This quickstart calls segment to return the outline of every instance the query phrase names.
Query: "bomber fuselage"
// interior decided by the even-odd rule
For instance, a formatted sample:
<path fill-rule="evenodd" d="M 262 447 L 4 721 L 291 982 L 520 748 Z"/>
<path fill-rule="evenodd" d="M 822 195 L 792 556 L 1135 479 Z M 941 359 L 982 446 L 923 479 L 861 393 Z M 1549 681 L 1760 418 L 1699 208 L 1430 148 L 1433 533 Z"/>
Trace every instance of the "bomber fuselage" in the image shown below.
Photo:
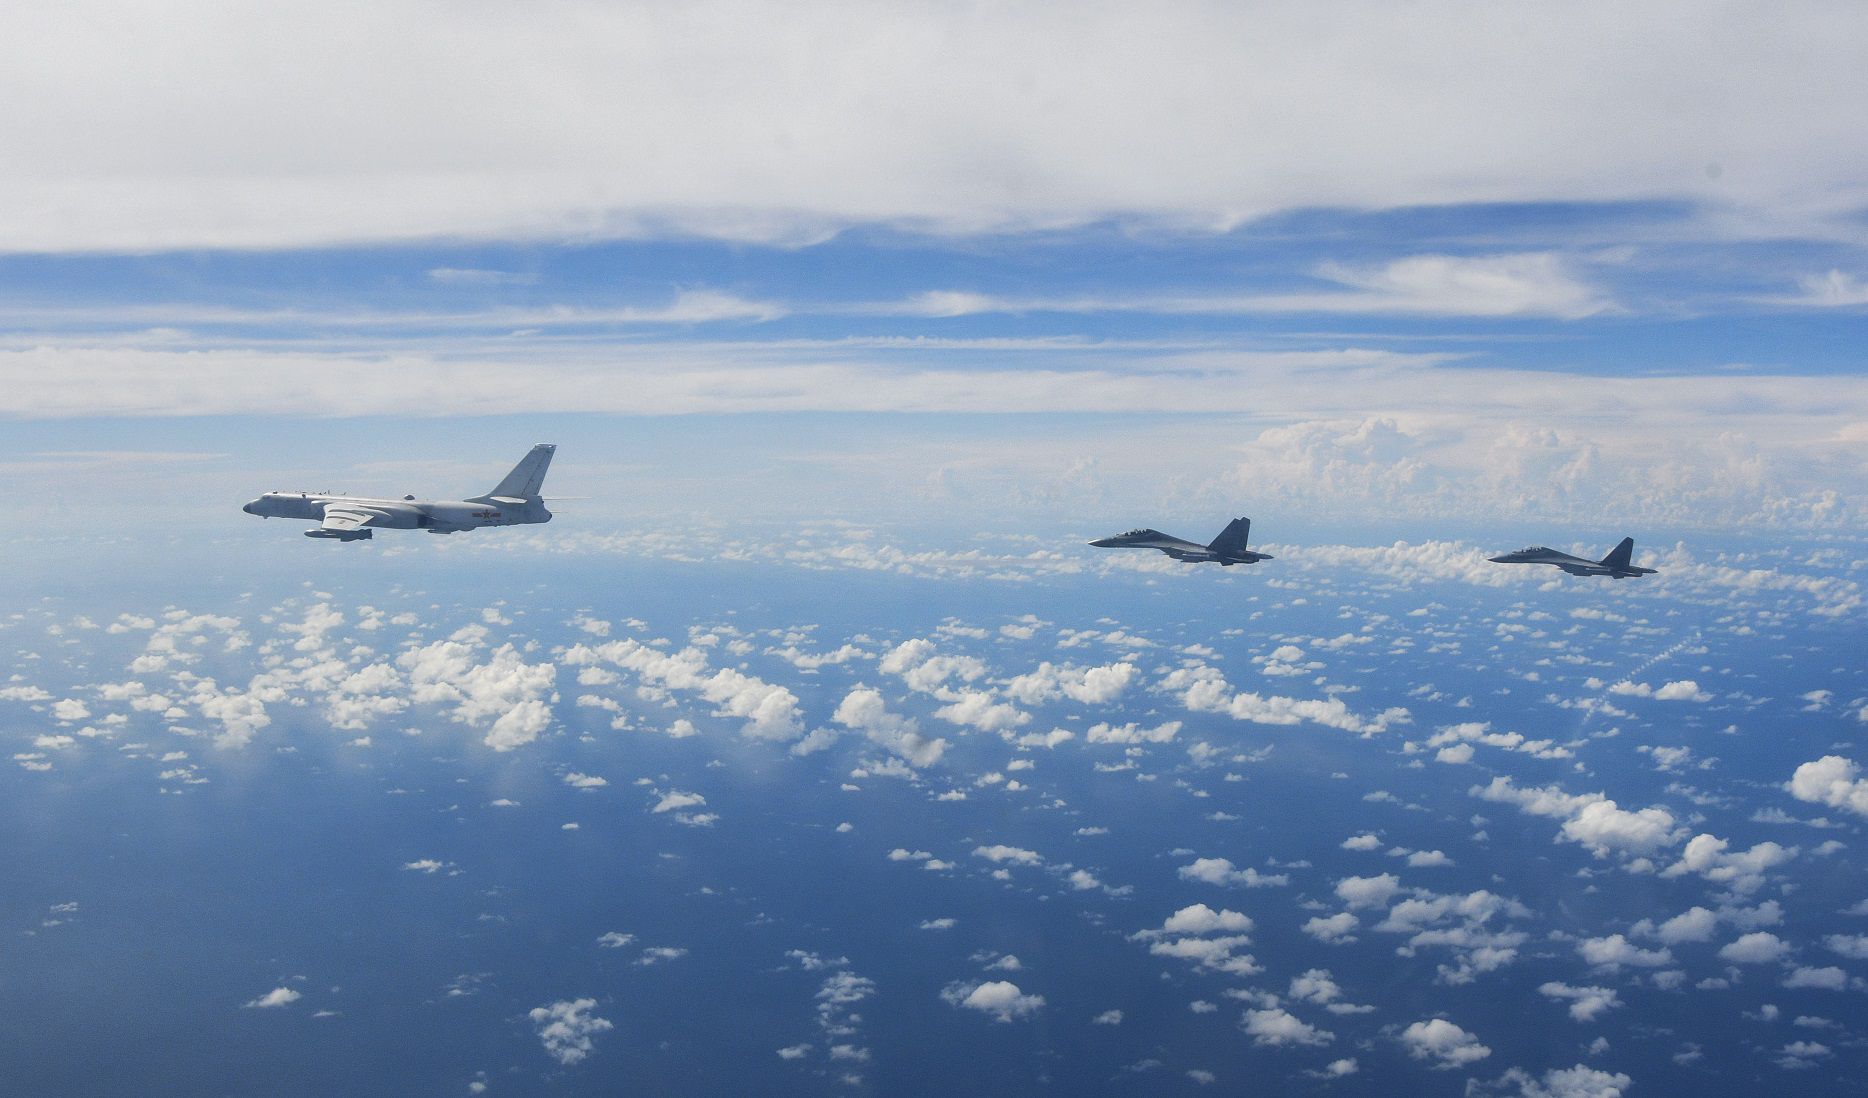
<path fill-rule="evenodd" d="M 265 518 L 282 518 L 321 523 L 328 505 L 372 513 L 371 527 L 390 529 L 427 529 L 441 534 L 479 528 L 547 522 L 552 516 L 542 503 L 499 504 L 468 501 L 392 499 L 309 493 L 271 492 L 261 496 L 242 507 L 246 513 Z"/>

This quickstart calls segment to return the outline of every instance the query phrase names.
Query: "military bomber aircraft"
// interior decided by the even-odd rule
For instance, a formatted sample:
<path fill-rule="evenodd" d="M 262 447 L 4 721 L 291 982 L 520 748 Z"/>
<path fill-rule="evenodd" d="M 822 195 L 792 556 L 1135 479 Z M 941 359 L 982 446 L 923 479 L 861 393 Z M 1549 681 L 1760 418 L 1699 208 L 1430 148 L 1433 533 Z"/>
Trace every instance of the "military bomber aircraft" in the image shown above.
<path fill-rule="evenodd" d="M 543 444 L 534 447 L 498 485 L 486 494 L 461 500 L 418 500 L 413 495 L 392 499 L 300 492 L 269 492 L 243 506 L 244 512 L 264 518 L 278 517 L 319 523 L 306 536 L 347 542 L 372 538 L 375 529 L 423 529 L 439 535 L 486 527 L 550 522 L 552 515 L 539 491 L 555 450 L 555 445 Z"/>

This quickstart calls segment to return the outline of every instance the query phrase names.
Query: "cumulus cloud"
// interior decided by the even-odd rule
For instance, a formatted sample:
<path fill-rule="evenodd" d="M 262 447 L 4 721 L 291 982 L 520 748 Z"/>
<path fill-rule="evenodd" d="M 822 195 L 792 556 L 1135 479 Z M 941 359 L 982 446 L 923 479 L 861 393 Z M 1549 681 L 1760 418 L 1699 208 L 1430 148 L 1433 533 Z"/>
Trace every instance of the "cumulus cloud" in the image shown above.
<path fill-rule="evenodd" d="M 1558 981 L 1549 981 L 1539 986 L 1538 991 L 1543 995 L 1554 1000 L 1568 1001 L 1568 1010 L 1572 1019 L 1580 1023 L 1589 1023 L 1603 1013 L 1622 1005 L 1616 989 L 1597 986 L 1574 986 Z"/>
<path fill-rule="evenodd" d="M 973 855 L 1000 864 L 1008 863 L 1020 865 L 1034 866 L 1042 863 L 1042 857 L 1035 851 L 1002 844 L 976 846 Z"/>
<path fill-rule="evenodd" d="M 651 807 L 650 812 L 658 814 L 687 808 L 705 806 L 706 798 L 699 794 L 677 790 L 656 793 L 656 803 Z"/>
<path fill-rule="evenodd" d="M 1578 953 L 1590 964 L 1611 970 L 1624 966 L 1645 967 L 1659 967 L 1671 965 L 1675 962 L 1670 951 L 1664 948 L 1657 950 L 1646 950 L 1631 944 L 1624 935 L 1618 933 L 1604 937 L 1587 939 L 1577 944 Z"/>
<path fill-rule="evenodd" d="M 1718 952 L 1720 959 L 1737 964 L 1766 964 L 1780 961 L 1792 951 L 1790 945 L 1770 932 L 1758 931 L 1744 935 L 1721 948 Z"/>
<path fill-rule="evenodd" d="M 1489 1056 L 1492 1050 L 1483 1044 L 1472 1034 L 1446 1019 L 1435 1018 L 1410 1024 L 1400 1035 L 1400 1040 L 1413 1058 L 1436 1061 L 1435 1067 L 1443 1069 L 1455 1069 Z"/>
<path fill-rule="evenodd" d="M 1648 684 L 1624 680 L 1609 686 L 1609 692 L 1614 694 L 1652 698 L 1663 701 L 1684 701 L 1705 702 L 1712 700 L 1712 695 L 1703 691 L 1694 680 L 1669 681 L 1657 689 Z"/>
<path fill-rule="evenodd" d="M 1703 942 L 1711 939 L 1718 921 L 1715 913 L 1703 907 L 1695 906 L 1680 914 L 1668 919 L 1656 926 L 1649 920 L 1643 920 L 1635 925 L 1634 932 L 1638 934 L 1650 935 L 1663 943 L 1674 944 L 1685 942 Z"/>
<path fill-rule="evenodd" d="M 1348 912 L 1343 912 L 1332 915 L 1313 917 L 1305 922 L 1301 928 L 1304 933 L 1328 944 L 1348 944 L 1356 941 L 1354 934 L 1360 924 L 1358 917 Z"/>
<path fill-rule="evenodd" d="M 1339 880 L 1335 887 L 1335 894 L 1352 909 L 1383 906 L 1402 889 L 1399 878 L 1385 873 L 1371 877 L 1351 876 Z"/>
<path fill-rule="evenodd" d="M 1808 988 L 1837 991 L 1842 991 L 1851 984 L 1845 971 L 1837 966 L 1795 966 L 1783 977 L 1782 986 L 1789 988 Z"/>
<path fill-rule="evenodd" d="M 1094 744 L 1120 744 L 1165 743 L 1174 739 L 1182 726 L 1181 721 L 1168 721 L 1150 728 L 1132 722 L 1121 725 L 1100 722 L 1090 727 L 1085 734 L 1086 742 Z"/>
<path fill-rule="evenodd" d="M 1729 842 L 1709 834 L 1699 834 L 1687 843 L 1678 862 L 1662 871 L 1662 876 L 1669 877 L 1693 873 L 1713 882 L 1727 885 L 1737 892 L 1746 893 L 1753 892 L 1764 883 L 1763 873 L 1791 860 L 1799 854 L 1797 848 L 1786 848 L 1774 842 L 1761 842 L 1743 852 L 1729 852 Z"/>
<path fill-rule="evenodd" d="M 1854 761 L 1840 756 L 1829 755 L 1798 766 L 1786 788 L 1797 800 L 1843 809 L 1868 817 L 1868 779 L 1859 778 L 1860 768 Z"/>
<path fill-rule="evenodd" d="M 1037 705 L 1061 697 L 1085 704 L 1105 704 L 1118 699 L 1137 674 L 1135 665 L 1127 662 L 1085 667 L 1068 664 L 1058 666 L 1046 661 L 1032 671 L 1006 681 L 1005 691 L 1012 699 L 1027 705 Z"/>
<path fill-rule="evenodd" d="M 1334 1041 L 1335 1035 L 1303 1021 L 1282 1008 L 1272 1007 L 1247 1010 L 1241 1020 L 1241 1026 L 1257 1045 L 1274 1047 L 1291 1045 L 1308 1046 L 1322 1046 Z"/>
<path fill-rule="evenodd" d="M 557 669 L 549 663 L 527 664 L 512 644 L 503 644 L 486 655 L 485 662 L 480 662 L 486 631 L 480 626 L 469 626 L 447 638 L 402 654 L 396 661 L 408 677 L 411 696 L 416 702 L 446 706 L 453 721 L 487 729 L 484 742 L 496 751 L 509 751 L 533 741 L 549 727 L 552 714 L 548 703 Z"/>
<path fill-rule="evenodd" d="M 696 694 L 715 707 L 715 715 L 745 720 L 740 732 L 750 738 L 790 741 L 804 733 L 797 697 L 789 690 L 731 668 L 712 669 L 704 649 L 692 645 L 672 654 L 629 638 L 591 646 L 575 645 L 564 654 L 565 663 L 583 667 L 602 661 L 636 673 L 649 687 Z"/>
<path fill-rule="evenodd" d="M 1251 866 L 1238 870 L 1228 858 L 1199 858 L 1194 862 L 1179 869 L 1177 874 L 1183 879 L 1224 886 L 1241 885 L 1249 888 L 1268 887 L 1281 887 L 1289 884 L 1289 877 L 1285 874 L 1263 874 Z"/>
<path fill-rule="evenodd" d="M 1530 740 L 1516 732 L 1493 732 L 1489 722 L 1468 722 L 1444 727 L 1426 741 L 1426 746 L 1439 749 L 1438 762 L 1461 763 L 1471 761 L 1474 743 L 1520 752 L 1544 759 L 1559 759 L 1572 757 L 1573 752 L 1549 739 Z"/>
<path fill-rule="evenodd" d="M 281 985 L 261 996 L 242 1004 L 243 1008 L 256 1009 L 268 1009 L 281 1008 L 299 1000 L 302 996 L 300 992 Z"/>
<path fill-rule="evenodd" d="M 1188 709 L 1200 712 L 1223 712 L 1237 720 L 1276 726 L 1296 725 L 1305 721 L 1362 735 L 1372 735 L 1409 720 L 1407 709 L 1394 706 L 1370 717 L 1355 714 L 1338 696 L 1319 700 L 1234 691 L 1216 668 L 1191 660 L 1187 665 L 1172 670 L 1160 680 L 1155 689 L 1177 696 Z"/>
<path fill-rule="evenodd" d="M 1474 1094 L 1489 1093 L 1512 1094 L 1519 1098 L 1621 1098 L 1634 1083 L 1629 1075 L 1600 1070 L 1579 1064 L 1570 1068 L 1546 1070 L 1539 1078 L 1519 1068 L 1512 1068 L 1491 1085 L 1468 1090 Z"/>
<path fill-rule="evenodd" d="M 1034 1014 L 1045 1005 L 1045 999 L 1039 995 L 1026 994 L 1014 983 L 1007 981 L 990 981 L 978 984 L 957 982 L 947 985 L 940 994 L 944 1001 L 955 1007 L 974 1010 L 992 1015 L 999 1022 L 1008 1023 Z"/>
<path fill-rule="evenodd" d="M 1197 903 L 1180 909 L 1170 916 L 1158 930 L 1143 933 L 1169 935 L 1188 934 L 1197 935 L 1221 932 L 1233 934 L 1249 933 L 1253 927 L 1253 920 L 1242 913 L 1223 908 L 1216 910 L 1203 903 Z"/>
<path fill-rule="evenodd" d="M 919 732 L 917 724 L 913 719 L 890 712 L 881 693 L 873 688 L 859 685 L 851 690 L 838 705 L 832 718 L 838 723 L 861 732 L 912 766 L 921 767 L 930 766 L 939 761 L 948 746 L 945 739 L 928 737 Z"/>
<path fill-rule="evenodd" d="M 1555 787 L 1517 788 L 1509 777 L 1500 775 L 1487 786 L 1473 786 L 1470 794 L 1489 801 L 1512 804 L 1527 814 L 1561 819 L 1560 837 L 1583 845 L 1600 858 L 1613 853 L 1638 856 L 1649 855 L 1680 840 L 1680 831 L 1672 814 L 1659 806 L 1628 812 L 1601 793 L 1570 795 Z"/>
<path fill-rule="evenodd" d="M 593 1036 L 613 1029 L 613 1022 L 590 1013 L 597 1005 L 596 1000 L 587 997 L 573 1000 L 562 1000 L 531 1010 L 529 1016 L 547 1053 L 564 1066 L 575 1065 L 589 1056 L 594 1049 Z"/>

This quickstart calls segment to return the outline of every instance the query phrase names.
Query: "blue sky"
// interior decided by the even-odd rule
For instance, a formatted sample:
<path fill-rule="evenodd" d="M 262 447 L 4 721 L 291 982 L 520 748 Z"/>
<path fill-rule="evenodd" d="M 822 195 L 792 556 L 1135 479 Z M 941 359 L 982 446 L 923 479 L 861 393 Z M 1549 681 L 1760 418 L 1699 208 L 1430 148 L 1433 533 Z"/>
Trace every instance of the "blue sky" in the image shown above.
<path fill-rule="evenodd" d="M 0 103 L 0 226 L 0 557 L 0 1015 L 0 1091 L 405 1094 L 1409 1093 L 1540 1098 L 1839 1089 L 1858 1079 L 1868 1030 L 1862 667 L 1868 471 L 1868 141 L 1847 105 L 1868 102 L 1864 10 L 1826 3 L 1127 3 L 434 5 L 378 0 L 191 9 L 111 1 L 0 9 Z M 483 492 L 537 442 L 557 443 L 551 525 L 331 545 L 238 509 L 272 488 L 450 496 Z M 1222 570 L 1083 544 L 1141 524 L 1204 541 L 1241 514 L 1273 561 Z M 1528 542 L 1595 556 L 1630 534 L 1648 578 L 1601 583 L 1486 560 Z"/>
<path fill-rule="evenodd" d="M 511 449 L 564 435 L 588 492 L 609 500 L 684 471 L 623 440 L 695 433 L 711 470 L 758 469 L 765 490 L 722 487 L 718 505 L 881 520 L 890 501 L 943 495 L 955 519 L 985 521 L 1009 482 L 1068 509 L 1138 511 L 1167 497 L 1188 516 L 1255 506 L 1432 524 L 1441 535 L 1487 521 L 1846 531 L 1858 525 L 1868 407 L 1858 352 L 1868 300 L 1868 151 L 1832 107 L 1867 92 L 1847 43 L 1860 29 L 1845 8 L 1582 4 L 1515 14 L 1457 4 L 1422 8 L 1195 5 L 1153 16 L 1109 4 L 1069 15 L 1036 7 L 789 8 L 776 36 L 756 5 L 721 3 L 670 11 L 570 4 L 534 19 L 485 8 L 434 21 L 417 5 L 170 15 L 112 8 L 109 35 L 58 9 L 17 10 L 5 91 L 46 107 L 3 123 L 18 163 L 0 195 L 0 413 L 15 424 L 0 460 L 67 498 L 110 496 L 137 454 L 156 455 L 177 486 L 230 499 L 260 491 L 216 463 L 308 482 L 368 483 L 381 470 L 489 475 Z M 338 444 L 286 462 L 253 437 L 316 436 Z M 493 424 L 458 442 L 426 428 L 459 416 Z M 577 437 L 581 414 L 613 417 L 612 443 Z M 678 513 L 648 492 L 631 512 Z"/>

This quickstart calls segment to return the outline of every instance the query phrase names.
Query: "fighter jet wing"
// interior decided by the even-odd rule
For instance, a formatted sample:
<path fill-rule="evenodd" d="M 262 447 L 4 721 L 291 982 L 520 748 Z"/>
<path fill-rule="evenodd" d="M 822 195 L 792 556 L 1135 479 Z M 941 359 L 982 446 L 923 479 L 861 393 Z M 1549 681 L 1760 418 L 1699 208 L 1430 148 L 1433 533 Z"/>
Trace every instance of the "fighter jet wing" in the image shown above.
<path fill-rule="evenodd" d="M 350 509 L 339 507 L 326 507 L 320 529 L 341 533 L 355 531 L 366 526 L 377 516 L 370 512 L 358 509 Z"/>

